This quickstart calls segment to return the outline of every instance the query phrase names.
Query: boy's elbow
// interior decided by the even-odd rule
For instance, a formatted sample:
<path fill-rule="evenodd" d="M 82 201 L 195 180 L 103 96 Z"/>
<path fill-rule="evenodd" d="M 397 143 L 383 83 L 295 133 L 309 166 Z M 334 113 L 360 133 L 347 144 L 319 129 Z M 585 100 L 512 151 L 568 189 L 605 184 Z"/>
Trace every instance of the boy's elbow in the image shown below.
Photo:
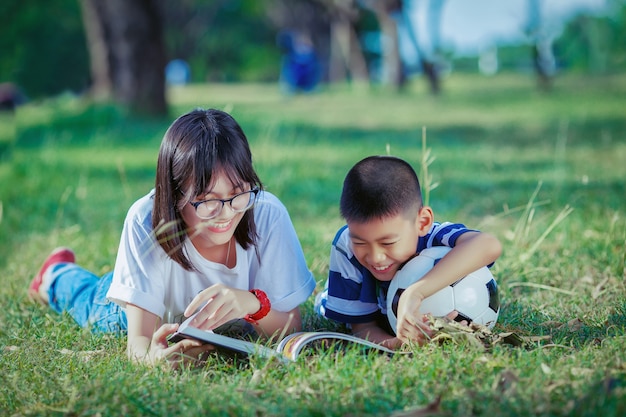
<path fill-rule="evenodd" d="M 490 260 L 492 262 L 499 258 L 502 253 L 503 248 L 501 243 L 499 239 L 494 235 L 485 233 L 482 237 L 485 241 L 483 246 L 485 249 L 486 254 Z"/>

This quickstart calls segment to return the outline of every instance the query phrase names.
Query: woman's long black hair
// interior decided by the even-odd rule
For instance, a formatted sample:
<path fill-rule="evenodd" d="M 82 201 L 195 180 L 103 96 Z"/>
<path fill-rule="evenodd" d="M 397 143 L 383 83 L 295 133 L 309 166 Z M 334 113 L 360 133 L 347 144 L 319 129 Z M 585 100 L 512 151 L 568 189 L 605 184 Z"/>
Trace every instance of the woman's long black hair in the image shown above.
<path fill-rule="evenodd" d="M 252 157 L 247 138 L 240 126 L 228 113 L 214 109 L 197 109 L 177 118 L 165 133 L 158 156 L 152 224 L 158 243 L 169 256 L 187 270 L 196 270 L 184 250 L 183 244 L 188 235 L 181 214 L 182 207 L 194 198 L 205 195 L 214 184 L 213 175 L 222 170 L 233 184 L 250 184 L 250 187 L 262 189 L 262 184 L 253 167 Z M 236 240 L 245 249 L 257 243 L 257 232 L 252 208 L 244 213 L 243 217 L 234 234 Z"/>

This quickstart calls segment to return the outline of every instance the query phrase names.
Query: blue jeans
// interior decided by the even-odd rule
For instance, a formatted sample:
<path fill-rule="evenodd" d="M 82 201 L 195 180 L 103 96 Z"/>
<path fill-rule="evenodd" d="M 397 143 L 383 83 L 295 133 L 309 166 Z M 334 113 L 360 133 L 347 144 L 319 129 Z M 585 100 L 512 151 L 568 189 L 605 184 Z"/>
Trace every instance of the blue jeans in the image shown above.
<path fill-rule="evenodd" d="M 68 312 L 81 327 L 88 328 L 96 333 L 112 333 L 127 332 L 127 321 L 125 311 L 117 304 L 106 299 L 106 295 L 112 281 L 113 273 L 108 273 L 101 278 L 73 263 L 60 263 L 52 266 L 50 271 L 53 280 L 49 290 L 49 306 L 58 313 Z"/>

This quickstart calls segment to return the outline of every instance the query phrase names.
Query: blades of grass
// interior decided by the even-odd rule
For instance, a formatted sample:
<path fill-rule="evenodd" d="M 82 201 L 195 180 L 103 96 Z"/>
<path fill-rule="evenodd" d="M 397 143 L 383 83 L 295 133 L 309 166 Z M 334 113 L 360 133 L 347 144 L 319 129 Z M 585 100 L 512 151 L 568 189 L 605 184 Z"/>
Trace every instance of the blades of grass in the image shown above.
<path fill-rule="evenodd" d="M 429 171 L 429 166 L 435 161 L 435 157 L 431 155 L 431 149 L 427 147 L 426 132 L 426 128 L 425 125 L 422 129 L 422 152 L 421 161 L 420 178 L 423 203 L 425 206 L 429 206 L 430 192 L 439 186 L 439 183 L 435 183 Z"/>
<path fill-rule="evenodd" d="M 551 286 L 529 282 L 514 282 L 506 284 L 509 288 L 518 287 L 529 287 L 541 289 L 556 292 L 573 296 L 576 295 L 574 292 L 566 290 Z"/>
<path fill-rule="evenodd" d="M 539 182 L 533 193 L 527 203 L 522 214 L 519 219 L 515 227 L 513 234 L 513 242 L 518 246 L 521 244 L 524 231 L 528 231 L 530 227 L 534 213 L 535 205 L 535 200 L 540 190 L 542 185 L 542 181 Z"/>
<path fill-rule="evenodd" d="M 540 237 L 536 240 L 529 250 L 520 255 L 520 260 L 523 262 L 529 259 L 538 249 L 541 244 L 557 225 L 561 223 L 574 209 L 568 205 L 563 208 L 552 222 L 544 231 Z"/>

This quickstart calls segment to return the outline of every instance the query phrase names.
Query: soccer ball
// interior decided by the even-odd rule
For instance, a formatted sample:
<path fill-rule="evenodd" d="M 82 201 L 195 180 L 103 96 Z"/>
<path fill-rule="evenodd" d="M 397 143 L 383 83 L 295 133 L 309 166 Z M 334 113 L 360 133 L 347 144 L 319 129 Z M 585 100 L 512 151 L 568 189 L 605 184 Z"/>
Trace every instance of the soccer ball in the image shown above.
<path fill-rule="evenodd" d="M 460 314 L 455 320 L 460 321 L 464 320 L 484 325 L 491 328 L 495 325 L 499 314 L 500 306 L 497 284 L 488 267 L 482 267 L 466 276 L 449 286 L 444 288 L 423 300 L 419 311 L 423 314 L 431 314 L 436 317 L 442 317 L 455 310 Z M 390 283 L 387 295 L 387 316 L 392 329 L 396 332 L 397 320 L 397 309 L 400 296 L 406 288 L 423 277 L 444 256 L 452 249 L 445 246 L 438 246 L 425 249 L 417 256 L 405 264 L 396 274 Z"/>

